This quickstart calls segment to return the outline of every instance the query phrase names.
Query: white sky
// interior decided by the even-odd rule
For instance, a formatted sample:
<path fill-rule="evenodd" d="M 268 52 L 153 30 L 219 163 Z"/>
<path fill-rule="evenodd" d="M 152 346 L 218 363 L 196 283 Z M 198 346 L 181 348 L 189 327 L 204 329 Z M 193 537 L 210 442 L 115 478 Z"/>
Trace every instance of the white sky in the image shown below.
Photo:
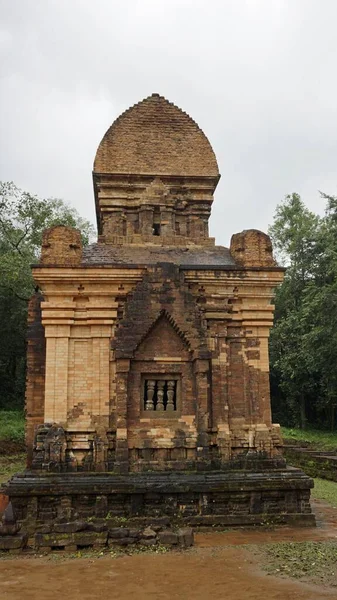
<path fill-rule="evenodd" d="M 220 244 L 228 245 L 231 233 L 250 228 L 268 229 L 276 206 L 287 193 L 298 192 L 309 207 L 320 213 L 325 208 L 317 190 L 337 195 L 337 79 L 337 0 L 0 0 L 0 65 L 1 83 L 0 106 L 0 179 L 14 182 L 25 190 L 43 197 L 60 197 L 76 207 L 81 215 L 95 222 L 91 172 L 96 149 L 107 128 L 123 110 L 154 92 L 159 93 L 189 113 L 205 132 L 216 153 L 222 178 L 218 186 L 212 211 L 211 232 Z"/>

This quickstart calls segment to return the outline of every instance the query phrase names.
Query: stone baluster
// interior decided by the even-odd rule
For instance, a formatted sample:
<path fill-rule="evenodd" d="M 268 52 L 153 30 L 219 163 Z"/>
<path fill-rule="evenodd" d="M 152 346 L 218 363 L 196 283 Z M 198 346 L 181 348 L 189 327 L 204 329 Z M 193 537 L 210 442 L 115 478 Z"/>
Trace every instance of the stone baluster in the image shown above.
<path fill-rule="evenodd" d="M 156 410 L 162 411 L 165 409 L 164 406 L 164 389 L 165 381 L 163 380 L 159 380 L 157 383 L 157 405 Z"/>
<path fill-rule="evenodd" d="M 174 380 L 171 380 L 167 381 L 167 403 L 166 410 L 169 411 L 173 411 L 175 410 L 174 403 L 175 381 Z"/>
<path fill-rule="evenodd" d="M 148 380 L 147 383 L 147 399 L 145 403 L 145 410 L 154 410 L 154 399 L 155 381 L 153 380 Z"/>

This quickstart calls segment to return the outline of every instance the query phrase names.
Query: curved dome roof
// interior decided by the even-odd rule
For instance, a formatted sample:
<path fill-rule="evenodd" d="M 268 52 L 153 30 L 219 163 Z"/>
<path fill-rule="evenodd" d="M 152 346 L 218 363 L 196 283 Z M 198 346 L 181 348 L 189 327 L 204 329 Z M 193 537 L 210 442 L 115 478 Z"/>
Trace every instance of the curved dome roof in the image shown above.
<path fill-rule="evenodd" d="M 218 167 L 215 155 L 207 138 L 190 116 L 158 94 L 153 94 L 127 110 L 113 123 L 104 136 L 98 148 L 94 163 L 94 173 L 120 173 L 162 175 L 205 176 L 215 177 L 219 175 Z"/>

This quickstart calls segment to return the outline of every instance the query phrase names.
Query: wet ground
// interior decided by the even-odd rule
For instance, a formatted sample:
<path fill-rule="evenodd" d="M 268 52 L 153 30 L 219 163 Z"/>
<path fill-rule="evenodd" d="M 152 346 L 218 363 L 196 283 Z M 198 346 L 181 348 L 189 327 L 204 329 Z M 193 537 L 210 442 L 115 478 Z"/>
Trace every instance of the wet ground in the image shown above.
<path fill-rule="evenodd" d="M 260 544 L 285 541 L 326 540 L 337 539 L 337 510 L 319 501 L 314 504 L 319 527 L 302 529 L 284 528 L 273 530 L 235 530 L 219 533 L 200 533 L 196 535 L 196 546 L 185 553 L 171 552 L 164 554 L 142 554 L 112 558 L 108 556 L 73 560 L 56 557 L 36 558 L 16 558 L 0 561 L 0 597 L 4 600 L 90 600 L 209 600 L 322 600 L 326 598 L 337 600 L 337 589 L 306 584 L 295 580 L 275 578 L 262 572 L 256 556 L 245 548 L 243 544 Z"/>

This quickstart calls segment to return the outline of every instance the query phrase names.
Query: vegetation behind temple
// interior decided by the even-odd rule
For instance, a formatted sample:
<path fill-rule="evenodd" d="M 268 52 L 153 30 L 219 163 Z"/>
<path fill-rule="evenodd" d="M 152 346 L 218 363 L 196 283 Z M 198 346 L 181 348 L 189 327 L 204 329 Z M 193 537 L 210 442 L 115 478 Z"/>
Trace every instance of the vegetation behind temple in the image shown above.
<path fill-rule="evenodd" d="M 297 194 L 291 194 L 278 206 L 270 233 L 279 262 L 287 267 L 284 284 L 276 291 L 275 326 L 272 330 L 270 344 L 272 400 L 274 420 L 291 427 L 311 425 L 334 428 L 336 419 L 337 383 L 337 197 L 323 195 L 327 203 L 326 214 L 322 217 L 310 212 Z M 24 401 L 27 302 L 34 289 L 30 265 L 38 260 L 44 229 L 58 224 L 73 225 L 81 230 L 84 245 L 88 242 L 94 230 L 90 223 L 82 219 L 74 209 L 57 199 L 40 199 L 20 190 L 12 183 L 0 183 L 0 408 L 22 408 Z"/>
<path fill-rule="evenodd" d="M 60 199 L 41 199 L 19 189 L 12 183 L 0 182 L 0 408 L 22 408 L 24 401 L 27 303 L 34 290 L 34 284 L 31 274 L 30 264 L 38 262 L 41 246 L 43 229 L 62 224 L 76 227 L 81 230 L 83 243 L 87 244 L 95 229 L 90 223 L 80 217 L 75 209 L 68 206 Z"/>
<path fill-rule="evenodd" d="M 284 425 L 305 427 L 309 424 L 319 427 L 328 427 L 334 430 L 336 418 L 335 411 L 337 397 L 337 198 L 323 194 L 327 204 L 325 215 L 321 217 L 308 210 L 301 199 L 297 194 L 291 194 L 277 208 L 274 222 L 269 231 L 279 262 L 287 267 L 284 283 L 276 292 L 276 303 L 275 325 L 271 332 L 270 349 L 273 418 Z"/>

